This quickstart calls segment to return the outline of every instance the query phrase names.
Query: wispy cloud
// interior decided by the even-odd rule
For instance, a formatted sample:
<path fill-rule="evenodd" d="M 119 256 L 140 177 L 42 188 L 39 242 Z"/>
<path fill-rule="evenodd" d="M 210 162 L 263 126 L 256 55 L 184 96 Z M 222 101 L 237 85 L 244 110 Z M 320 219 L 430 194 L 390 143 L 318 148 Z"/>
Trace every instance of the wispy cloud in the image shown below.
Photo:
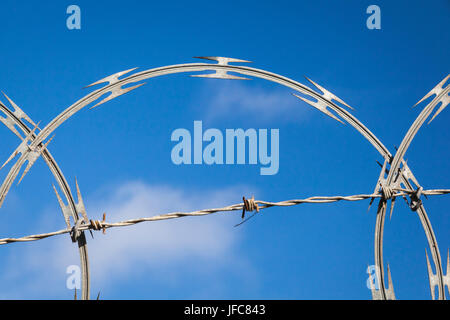
<path fill-rule="evenodd" d="M 301 121 L 307 116 L 309 107 L 294 97 L 289 89 L 275 87 L 267 89 L 263 87 L 252 85 L 248 85 L 247 82 L 237 81 L 225 82 L 219 86 L 211 84 L 207 84 L 203 92 L 202 99 L 207 107 L 205 120 L 214 120 L 220 118 L 252 117 L 263 122 L 278 120 L 289 122 L 297 122 Z"/>
<path fill-rule="evenodd" d="M 200 272 L 217 273 L 221 270 L 249 270 L 245 274 L 252 269 L 244 257 L 236 249 L 243 231 L 237 232 L 233 225 L 237 220 L 236 215 L 226 214 L 197 218 L 196 217 L 146 223 L 124 228 L 108 229 L 106 235 L 96 232 L 94 241 L 88 239 L 92 278 L 92 287 L 105 292 L 130 281 L 137 282 L 141 279 L 163 282 L 176 287 L 182 278 Z M 40 298 L 45 297 L 60 298 L 70 298 L 73 293 L 66 290 L 66 267 L 72 264 L 79 265 L 77 251 L 67 238 L 57 237 L 35 243 L 15 254 L 11 254 L 5 262 L 1 276 L 0 298 Z M 245 188 L 234 188 L 205 191 L 186 191 L 167 186 L 153 186 L 140 182 L 130 182 L 112 190 L 109 196 L 86 197 L 85 201 L 91 215 L 100 215 L 105 209 L 109 221 L 118 221 L 180 210 L 194 210 L 238 202 Z M 217 286 L 217 282 L 210 285 Z"/>

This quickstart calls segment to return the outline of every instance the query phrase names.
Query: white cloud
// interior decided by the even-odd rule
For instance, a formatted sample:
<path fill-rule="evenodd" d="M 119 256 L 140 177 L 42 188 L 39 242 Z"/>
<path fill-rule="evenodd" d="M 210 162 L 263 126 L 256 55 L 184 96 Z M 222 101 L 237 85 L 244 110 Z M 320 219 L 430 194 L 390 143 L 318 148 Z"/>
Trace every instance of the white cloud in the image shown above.
<path fill-rule="evenodd" d="M 256 86 L 249 86 L 242 82 L 227 82 L 218 86 L 208 85 L 204 93 L 203 100 L 208 107 L 206 115 L 206 120 L 211 120 L 226 117 L 240 117 L 242 116 L 253 117 L 261 121 L 269 121 L 280 120 L 292 122 L 298 122 L 305 118 L 308 112 L 306 111 L 308 107 L 305 103 L 294 97 L 289 89 L 279 87 L 268 89 Z"/>
<path fill-rule="evenodd" d="M 252 269 L 236 249 L 244 228 L 237 232 L 233 226 L 239 219 L 237 214 L 224 213 L 210 216 L 184 218 L 164 221 L 148 222 L 128 227 L 108 229 L 105 235 L 95 231 L 93 241 L 87 232 L 93 292 L 99 288 L 105 291 L 123 283 L 145 277 L 174 286 L 186 273 L 199 272 L 217 272 L 224 269 L 245 269 L 243 277 Z M 0 277 L 0 298 L 39 298 L 48 295 L 49 298 L 70 298 L 72 294 L 65 287 L 67 277 L 65 273 L 67 266 L 74 264 L 78 265 L 78 252 L 70 241 L 61 236 L 29 244 L 27 248 L 17 246 L 18 251 L 11 250 L 11 254 L 4 263 Z M 107 221 L 120 221 L 135 218 L 151 216 L 166 212 L 195 210 L 237 203 L 247 188 L 232 188 L 220 190 L 198 191 L 192 190 L 186 191 L 166 186 L 151 186 L 141 182 L 129 182 L 111 191 L 110 196 L 85 197 L 85 201 L 90 218 L 98 219 L 103 211 L 107 211 Z"/>

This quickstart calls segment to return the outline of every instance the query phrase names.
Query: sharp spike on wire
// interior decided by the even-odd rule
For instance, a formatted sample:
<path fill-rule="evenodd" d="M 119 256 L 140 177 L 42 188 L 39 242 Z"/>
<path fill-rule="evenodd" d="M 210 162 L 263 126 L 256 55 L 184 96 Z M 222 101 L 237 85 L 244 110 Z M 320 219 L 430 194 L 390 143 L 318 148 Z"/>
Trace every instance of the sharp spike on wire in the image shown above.
<path fill-rule="evenodd" d="M 369 204 L 367 211 L 367 213 L 370 212 L 371 205 L 372 205 L 375 199 L 376 198 L 372 197 Z"/>
<path fill-rule="evenodd" d="M 396 298 L 395 296 L 393 283 L 389 264 L 387 265 L 388 277 L 388 285 L 389 287 L 387 291 L 387 298 L 390 300 L 395 300 Z"/>
<path fill-rule="evenodd" d="M 31 151 L 27 158 L 28 162 L 27 166 L 24 171 L 22 175 L 17 184 L 18 186 L 29 171 L 41 154 L 47 147 L 54 137 L 53 135 L 42 147 L 37 147 L 40 149 L 37 151 Z"/>
<path fill-rule="evenodd" d="M 382 180 L 385 174 L 387 166 L 387 160 L 385 160 L 383 164 L 382 169 L 380 173 L 379 180 L 380 181 Z"/>
<path fill-rule="evenodd" d="M 75 180 L 77 192 L 77 196 L 78 202 L 76 205 L 76 208 L 77 212 L 80 216 L 81 213 L 81 218 L 79 215 L 79 219 L 82 219 L 85 223 L 89 223 L 89 218 L 88 218 L 85 206 L 80 189 L 76 177 Z M 92 238 L 94 238 L 92 230 L 89 229 L 89 231 L 91 235 Z"/>
<path fill-rule="evenodd" d="M 450 99 L 448 95 L 447 95 L 443 97 L 442 104 L 438 110 L 435 113 L 431 119 L 428 123 L 429 125 L 437 116 L 438 115 L 447 107 L 450 101 Z"/>
<path fill-rule="evenodd" d="M 425 100 L 436 93 L 433 92 L 433 90 L 428 93 L 421 99 L 415 104 L 411 107 L 414 108 Z"/>
<path fill-rule="evenodd" d="M 377 159 L 376 162 L 380 167 L 381 168 L 383 168 L 383 166 Z M 385 169 L 385 173 L 388 174 L 389 174 L 389 169 Z"/>
<path fill-rule="evenodd" d="M 17 104 L 2 91 L 2 93 L 13 107 L 14 109 L 14 114 L 20 119 L 24 119 L 34 126 L 36 126 L 34 122 L 31 119 Z"/>
<path fill-rule="evenodd" d="M 226 65 L 229 63 L 237 62 L 244 63 L 252 63 L 252 61 L 245 60 L 233 58 L 226 57 L 210 56 L 197 56 L 193 58 L 215 61 L 216 61 L 219 63 L 217 64 Z"/>
<path fill-rule="evenodd" d="M 22 140 L 24 140 L 23 139 L 22 135 L 18 132 L 15 126 L 14 120 L 12 119 L 7 115 L 6 117 L 0 117 L 0 122 L 1 122 L 7 127 L 17 136 Z M 3 105 L 0 100 L 0 105 L 6 108 L 7 107 Z"/>
<path fill-rule="evenodd" d="M 450 101 L 450 98 L 448 94 L 449 90 L 449 84 L 444 89 L 444 85 L 448 80 L 450 76 L 449 74 L 444 79 L 420 100 L 412 107 L 414 107 L 422 102 L 432 96 L 436 96 L 425 108 L 431 107 L 430 114 L 436 106 L 440 103 L 442 104 L 428 122 L 429 125 L 448 105 Z M 443 96 L 442 94 L 445 90 L 445 94 Z M 441 96 L 438 100 L 435 99 Z"/>
<path fill-rule="evenodd" d="M 387 162 L 386 158 L 382 166 L 376 185 L 374 189 L 373 194 L 376 194 L 378 191 L 384 180 L 384 176 L 387 170 L 387 168 L 386 170 L 388 160 Z M 368 213 L 372 205 L 375 198 L 372 197 L 368 207 Z M 378 161 L 376 162 L 381 165 Z M 381 201 L 380 202 L 381 204 Z"/>
<path fill-rule="evenodd" d="M 427 251 L 428 250 L 425 250 L 427 263 L 427 268 L 429 273 L 432 273 L 432 271 L 428 256 Z"/>
<path fill-rule="evenodd" d="M 8 164 L 12 159 L 16 157 L 18 153 L 20 153 L 23 149 L 18 149 L 22 147 L 23 148 L 23 144 L 27 145 L 26 144 L 26 142 L 24 139 L 25 143 L 23 141 L 19 146 L 10 156 L 3 164 L 0 168 L 0 170 Z"/>
<path fill-rule="evenodd" d="M 394 197 L 391 199 L 390 214 L 390 220 L 392 219 L 392 215 L 395 203 L 396 197 Z"/>
<path fill-rule="evenodd" d="M 321 102 L 321 101 L 314 102 L 312 101 L 302 97 L 296 94 L 292 94 L 296 97 L 307 103 L 320 111 L 324 113 L 330 117 L 338 121 L 343 124 L 345 123 L 342 121 L 333 114 L 326 108 L 327 106 L 322 103 Z"/>
<path fill-rule="evenodd" d="M 85 222 L 88 223 L 89 221 L 86 211 L 85 206 L 80 189 L 78 184 L 77 179 L 75 179 L 76 185 L 78 202 L 77 204 L 77 208 L 79 212 L 82 216 Z"/>
<path fill-rule="evenodd" d="M 331 101 L 331 100 L 335 100 L 352 110 L 354 110 L 353 108 L 341 99 L 332 93 L 315 82 L 309 78 L 305 76 L 304 77 L 315 86 L 322 92 L 324 97 Z"/>
<path fill-rule="evenodd" d="M 77 179 L 75 176 L 75 181 L 76 185 L 77 195 L 78 203 L 84 204 L 83 203 L 83 201 L 81 193 L 78 182 L 77 183 Z"/>
<path fill-rule="evenodd" d="M 27 136 L 26 136 L 18 147 L 4 163 L 0 168 L 0 170 L 14 158 L 20 153 L 22 153 L 29 149 L 28 145 L 28 141 L 31 141 L 31 139 L 34 134 L 34 133 L 38 127 L 39 123 L 38 123 Z"/>
<path fill-rule="evenodd" d="M 91 84 L 84 87 L 85 88 L 86 88 L 97 85 L 98 84 L 104 83 L 113 84 L 118 82 L 120 77 L 137 69 L 137 67 L 123 71 L 119 72 L 118 72 L 112 75 L 106 77 Z"/>
<path fill-rule="evenodd" d="M 436 277 L 431 267 L 431 265 L 428 256 L 426 248 L 425 251 L 426 253 L 427 267 L 429 278 L 430 290 L 432 298 L 432 300 L 435 300 L 435 291 L 436 281 Z"/>
<path fill-rule="evenodd" d="M 57 190 L 54 184 L 52 184 L 54 191 L 57 197 L 58 202 L 62 210 L 66 224 L 67 228 L 69 229 L 71 228 L 70 221 L 70 217 L 67 211 L 67 207 L 64 203 Z"/>
<path fill-rule="evenodd" d="M 17 185 L 19 185 L 25 176 L 29 171 L 37 159 L 38 157 L 33 154 L 33 156 L 29 157 L 27 165 L 22 175 L 19 180 L 18 179 Z"/>
<path fill-rule="evenodd" d="M 393 285 L 392 287 L 392 279 L 390 269 L 389 263 L 387 266 L 388 276 L 388 283 L 389 289 L 392 289 Z"/>
<path fill-rule="evenodd" d="M 55 136 L 54 134 L 53 136 L 48 139 L 42 146 L 42 147 L 39 148 L 40 151 L 38 152 L 42 153 L 45 149 L 46 150 L 48 146 Z"/>
<path fill-rule="evenodd" d="M 377 159 L 376 161 L 376 162 L 380 167 L 381 169 L 383 166 Z"/>
<path fill-rule="evenodd" d="M 438 94 L 443 90 L 443 86 L 448 80 L 450 76 L 450 75 L 447 75 L 444 79 L 431 90 L 421 99 L 412 107 L 415 107 L 428 98 L 433 95 Z"/>
<path fill-rule="evenodd" d="M 433 281 L 433 277 L 434 275 L 432 271 L 428 256 L 427 251 L 428 250 L 425 250 L 426 254 L 427 265 L 427 269 L 429 277 L 429 282 L 432 299 L 433 300 L 435 300 L 435 295 Z"/>
<path fill-rule="evenodd" d="M 134 86 L 125 88 L 126 89 L 120 88 L 118 88 L 111 90 L 111 94 L 90 108 L 91 109 L 98 107 L 98 106 L 107 102 L 118 97 L 135 89 L 147 83 L 141 83 Z"/>
<path fill-rule="evenodd" d="M 404 164 L 405 172 L 407 175 L 409 179 L 411 179 L 416 186 L 419 187 L 420 185 L 418 181 L 415 177 L 412 172 L 406 164 L 405 166 Z"/>
<path fill-rule="evenodd" d="M 410 207 L 409 201 L 408 200 L 406 196 L 404 194 L 402 197 L 405 201 L 407 206 Z"/>
<path fill-rule="evenodd" d="M 220 79 L 241 80 L 251 80 L 251 79 L 244 77 L 233 75 L 228 73 L 228 71 L 224 70 L 215 70 L 215 73 L 205 74 L 201 74 L 191 75 L 191 77 L 210 78 Z M 244 60 L 226 57 L 204 56 L 200 57 L 193 57 L 196 58 L 217 61 L 218 66 L 219 65 L 226 66 L 233 62 L 250 63 L 251 61 Z"/>

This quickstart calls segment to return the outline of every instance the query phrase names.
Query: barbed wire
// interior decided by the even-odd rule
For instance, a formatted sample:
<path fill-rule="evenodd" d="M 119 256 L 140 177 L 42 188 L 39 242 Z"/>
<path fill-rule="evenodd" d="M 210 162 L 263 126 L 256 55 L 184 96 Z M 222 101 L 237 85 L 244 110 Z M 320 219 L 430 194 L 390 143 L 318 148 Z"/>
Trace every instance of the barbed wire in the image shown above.
<path fill-rule="evenodd" d="M 341 201 L 357 201 L 374 198 L 380 198 L 384 196 L 379 193 L 374 194 L 363 194 L 347 196 L 317 196 L 301 199 L 295 199 L 277 202 L 270 202 L 261 200 L 247 199 L 244 198 L 244 202 L 219 208 L 206 209 L 189 212 L 175 212 L 158 215 L 150 217 L 131 219 L 119 222 L 109 223 L 105 221 L 105 215 L 103 215 L 103 220 L 90 220 L 90 223 L 78 224 L 76 232 L 87 230 L 105 230 L 111 228 L 129 226 L 144 222 L 156 221 L 173 219 L 191 216 L 202 216 L 222 212 L 226 212 L 242 210 L 242 217 L 243 219 L 246 211 L 257 211 L 272 207 L 285 207 L 297 205 L 305 203 L 329 203 Z M 0 239 L 0 245 L 18 242 L 27 242 L 41 240 L 46 238 L 73 232 L 75 227 L 53 232 L 27 236 L 19 238 L 4 238 Z M 423 190 L 421 195 L 441 195 L 450 193 L 450 189 L 434 189 L 430 190 Z M 397 188 L 391 198 L 402 196 L 403 197 L 415 193 L 415 191 Z"/>

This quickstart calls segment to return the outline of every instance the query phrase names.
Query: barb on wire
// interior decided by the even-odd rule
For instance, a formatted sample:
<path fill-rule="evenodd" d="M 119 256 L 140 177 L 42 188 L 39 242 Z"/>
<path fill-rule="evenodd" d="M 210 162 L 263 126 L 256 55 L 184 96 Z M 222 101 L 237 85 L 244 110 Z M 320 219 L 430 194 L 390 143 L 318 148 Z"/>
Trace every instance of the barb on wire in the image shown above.
<path fill-rule="evenodd" d="M 246 199 L 244 195 L 243 200 L 242 218 L 244 220 L 246 211 L 252 212 L 252 211 L 256 210 L 257 214 L 259 212 L 259 208 L 257 203 L 255 202 L 254 197 L 253 195 L 251 199 Z"/>
<path fill-rule="evenodd" d="M 341 201 L 358 201 L 373 198 L 382 198 L 383 194 L 378 193 L 374 194 L 363 194 L 347 196 L 317 196 L 301 199 L 296 199 L 277 202 L 272 202 L 250 199 L 244 199 L 243 203 L 236 204 L 224 207 L 207 209 L 189 212 L 175 212 L 158 215 L 150 217 L 132 219 L 114 223 L 105 222 L 106 214 L 103 214 L 103 220 L 90 220 L 90 224 L 82 223 L 74 227 L 48 233 L 27 236 L 19 238 L 4 238 L 0 239 L 0 245 L 18 242 L 26 242 L 35 241 L 58 235 L 69 233 L 72 234 L 87 230 L 105 230 L 109 228 L 129 226 L 144 222 L 156 221 L 173 219 L 191 216 L 202 216 L 216 213 L 243 210 L 251 211 L 256 210 L 260 210 L 276 206 L 281 207 L 285 207 L 297 205 L 304 203 L 329 203 Z M 435 189 L 431 190 L 423 190 L 421 195 L 441 195 L 450 193 L 450 189 Z M 393 198 L 400 196 L 411 195 L 417 191 L 402 189 L 393 189 L 397 192 L 392 195 Z M 252 217 L 251 215 L 249 218 L 240 223 L 240 225 Z"/>

